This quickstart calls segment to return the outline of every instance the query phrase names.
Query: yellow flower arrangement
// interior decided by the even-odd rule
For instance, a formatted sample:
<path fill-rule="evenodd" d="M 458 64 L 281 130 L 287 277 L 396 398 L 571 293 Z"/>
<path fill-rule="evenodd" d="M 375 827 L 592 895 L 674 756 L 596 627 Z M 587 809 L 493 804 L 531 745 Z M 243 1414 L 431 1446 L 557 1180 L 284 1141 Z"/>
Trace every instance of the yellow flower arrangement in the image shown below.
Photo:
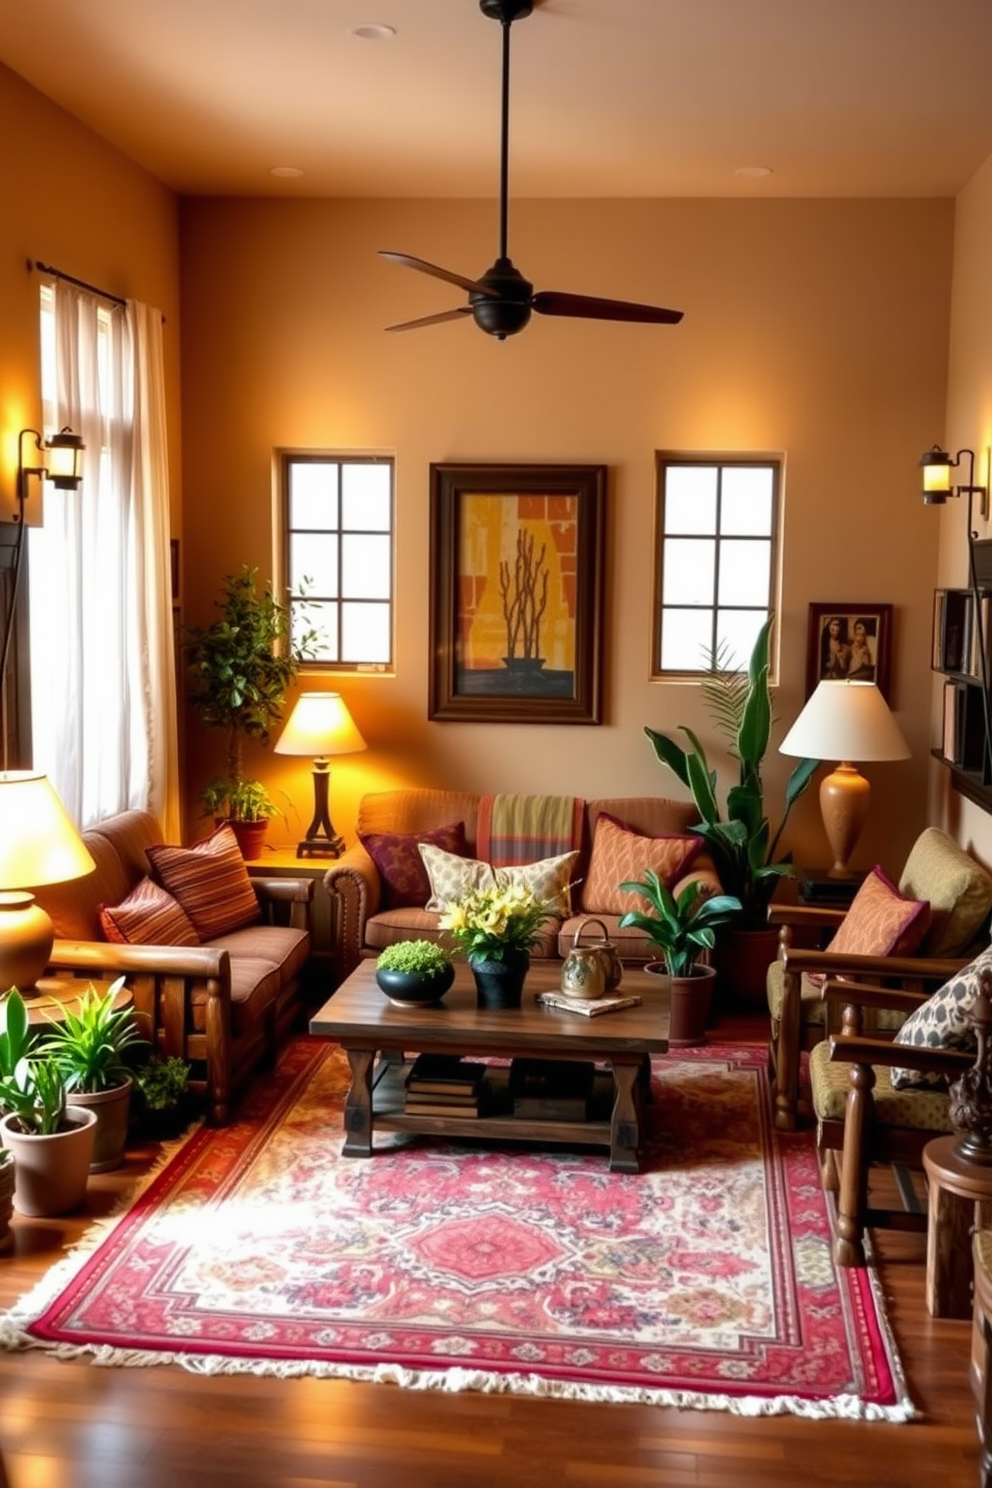
<path fill-rule="evenodd" d="M 439 924 L 468 958 L 503 961 L 508 953 L 529 952 L 539 940 L 541 927 L 550 916 L 550 911 L 544 901 L 537 898 L 531 889 L 518 883 L 472 891 L 462 899 L 449 903 L 440 916 Z"/>

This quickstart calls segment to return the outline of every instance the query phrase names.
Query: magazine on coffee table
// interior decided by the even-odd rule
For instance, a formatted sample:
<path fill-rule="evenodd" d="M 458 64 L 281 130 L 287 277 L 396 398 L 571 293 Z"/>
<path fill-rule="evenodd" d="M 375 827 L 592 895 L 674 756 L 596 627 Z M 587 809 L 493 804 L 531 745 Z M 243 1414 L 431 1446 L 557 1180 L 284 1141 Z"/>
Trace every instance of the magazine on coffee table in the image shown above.
<path fill-rule="evenodd" d="M 641 1001 L 641 996 L 626 996 L 604 997 L 596 999 L 584 999 L 569 997 L 564 994 L 549 991 L 536 994 L 535 1001 L 542 1006 L 571 1012 L 590 1017 L 612 1012 L 639 1005 Z"/>

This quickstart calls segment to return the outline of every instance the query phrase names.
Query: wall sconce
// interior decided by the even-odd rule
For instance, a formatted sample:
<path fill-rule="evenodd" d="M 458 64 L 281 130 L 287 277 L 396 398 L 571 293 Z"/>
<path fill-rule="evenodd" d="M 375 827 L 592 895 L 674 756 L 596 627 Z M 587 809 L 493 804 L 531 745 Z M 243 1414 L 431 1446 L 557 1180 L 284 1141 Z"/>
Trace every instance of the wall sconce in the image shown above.
<path fill-rule="evenodd" d="M 29 477 L 34 476 L 41 480 L 49 479 L 57 489 L 77 490 L 82 480 L 82 456 L 85 446 L 81 437 L 65 427 L 45 441 L 35 429 L 21 429 L 18 438 L 18 467 L 15 497 L 17 508 L 12 519 L 17 528 L 11 567 L 11 578 L 5 615 L 2 649 L 0 653 L 0 709 L 4 702 L 7 670 L 22 561 L 25 524 L 25 506 L 29 493 Z M 25 462 L 24 443 L 26 436 L 33 436 L 41 464 L 29 464 Z M 2 736 L 2 769 L 7 771 L 9 743 L 5 723 L 0 729 Z"/>
<path fill-rule="evenodd" d="M 329 812 L 329 756 L 364 751 L 367 746 L 352 718 L 344 701 L 338 693 L 304 692 L 299 697 L 279 739 L 274 747 L 276 753 L 314 757 L 313 776 L 315 811 L 305 838 L 297 847 L 297 856 L 340 856 L 345 849 L 344 839 L 334 831 Z"/>
<path fill-rule="evenodd" d="M 978 647 L 982 687 L 983 713 L 988 764 L 992 772 L 992 708 L 990 704 L 988 667 L 980 591 L 975 560 L 975 544 L 979 537 L 974 528 L 974 498 L 979 496 L 979 513 L 984 521 L 989 517 L 989 487 L 975 483 L 975 452 L 969 449 L 960 449 L 954 458 L 936 444 L 920 457 L 919 463 L 923 471 L 923 499 L 925 504 L 945 504 L 948 496 L 958 497 L 967 493 L 969 500 L 968 522 L 969 580 L 978 635 Z M 968 482 L 957 485 L 952 484 L 951 470 L 959 466 L 964 456 L 968 458 Z"/>

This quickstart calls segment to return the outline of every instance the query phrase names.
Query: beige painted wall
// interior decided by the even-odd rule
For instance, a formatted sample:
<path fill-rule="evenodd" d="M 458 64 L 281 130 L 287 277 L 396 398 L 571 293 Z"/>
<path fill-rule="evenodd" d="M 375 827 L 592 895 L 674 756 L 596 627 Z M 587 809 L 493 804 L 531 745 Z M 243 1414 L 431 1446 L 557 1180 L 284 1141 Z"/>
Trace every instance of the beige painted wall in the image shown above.
<path fill-rule="evenodd" d="M 989 448 L 992 444 L 992 282 L 989 271 L 989 245 L 992 240 L 992 157 L 988 159 L 960 194 L 956 206 L 955 241 L 947 407 L 946 418 L 920 447 L 945 439 L 951 455 L 965 447 L 976 453 L 976 483 L 990 485 Z M 944 827 L 986 864 L 992 866 L 992 817 L 951 790 L 948 771 L 934 761 L 930 768 L 930 818 Z M 940 532 L 939 584 L 961 586 L 968 584 L 967 498 L 960 498 L 933 512 Z M 933 677 L 931 741 L 937 745 L 941 734 L 941 679 Z M 975 528 L 980 538 L 992 537 L 992 528 L 977 515 Z"/>
<path fill-rule="evenodd" d="M 449 783 L 476 790 L 561 790 L 583 795 L 678 791 L 644 739 L 642 727 L 696 726 L 719 751 L 697 687 L 649 681 L 654 450 L 781 450 L 787 456 L 778 742 L 803 703 L 808 602 L 888 602 L 895 608 L 892 704 L 914 753 L 911 762 L 866 768 L 876 797 L 856 858 L 897 869 L 926 816 L 930 732 L 929 625 L 937 552 L 933 515 L 915 497 L 918 452 L 940 433 L 944 412 L 953 222 L 951 202 L 518 202 L 511 209 L 510 238 L 515 261 L 539 287 L 618 296 L 680 306 L 686 319 L 674 329 L 535 318 L 520 337 L 499 344 L 464 322 L 388 337 L 384 325 L 459 304 L 459 292 L 378 260 L 375 248 L 399 248 L 472 275 L 494 257 L 495 209 L 490 203 L 187 200 L 182 203 L 184 575 L 188 620 L 208 622 L 221 575 L 246 561 L 272 573 L 272 451 L 280 446 L 392 452 L 397 464 L 397 663 L 395 677 L 343 678 L 342 690 L 371 748 L 336 764 L 332 786 L 334 824 L 350 836 L 357 796 L 400 783 Z M 428 465 L 444 460 L 604 462 L 610 470 L 605 635 L 605 723 L 599 728 L 428 723 Z M 300 815 L 277 838 L 294 842 L 309 821 L 311 793 L 308 764 L 261 752 L 248 759 L 252 770 L 289 793 Z M 827 856 L 814 795 L 797 810 L 791 842 L 800 861 L 822 863 Z M 190 788 L 221 770 L 220 743 L 189 720 Z M 790 764 L 773 749 L 766 768 L 769 802 L 776 809 Z"/>
<path fill-rule="evenodd" d="M 27 259 L 44 261 L 121 297 L 131 297 L 161 309 L 166 318 L 164 337 L 173 532 L 180 531 L 181 425 L 179 391 L 179 343 L 178 208 L 174 193 L 0 64 L 0 330 L 0 520 L 10 520 L 18 459 L 17 438 L 20 428 L 40 427 L 38 306 L 39 278 L 26 270 Z M 40 519 L 41 505 L 34 485 L 28 513 L 31 523 Z"/>

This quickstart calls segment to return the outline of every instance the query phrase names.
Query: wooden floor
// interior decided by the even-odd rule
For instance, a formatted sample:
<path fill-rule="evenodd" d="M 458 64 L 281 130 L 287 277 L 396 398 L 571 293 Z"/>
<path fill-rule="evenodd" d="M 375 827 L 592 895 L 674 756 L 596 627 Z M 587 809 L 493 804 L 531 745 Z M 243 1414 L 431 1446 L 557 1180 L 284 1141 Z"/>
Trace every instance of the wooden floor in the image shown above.
<path fill-rule="evenodd" d="M 193 1375 L 175 1367 L 123 1369 L 54 1361 L 39 1353 L 0 1353 L 0 1488 L 312 1488 L 558 1488 L 634 1488 L 639 1485 L 705 1485 L 709 1488 L 888 1488 L 934 1482 L 941 1488 L 977 1488 L 978 1452 L 968 1385 L 969 1324 L 930 1319 L 924 1303 L 924 1237 L 892 1234 L 877 1237 L 883 1282 L 912 1398 L 925 1417 L 908 1425 L 835 1421 L 806 1422 L 788 1415 L 746 1420 L 726 1413 L 432 1393 L 325 1380 Z M 69 1221 L 16 1221 L 16 1249 L 0 1259 L 0 1308 L 25 1292 L 95 1215 L 107 1212 L 153 1152 L 130 1154 L 126 1169 L 91 1179 L 87 1216 Z M 714 1037 L 760 1037 L 760 1023 L 722 1024 Z"/>

